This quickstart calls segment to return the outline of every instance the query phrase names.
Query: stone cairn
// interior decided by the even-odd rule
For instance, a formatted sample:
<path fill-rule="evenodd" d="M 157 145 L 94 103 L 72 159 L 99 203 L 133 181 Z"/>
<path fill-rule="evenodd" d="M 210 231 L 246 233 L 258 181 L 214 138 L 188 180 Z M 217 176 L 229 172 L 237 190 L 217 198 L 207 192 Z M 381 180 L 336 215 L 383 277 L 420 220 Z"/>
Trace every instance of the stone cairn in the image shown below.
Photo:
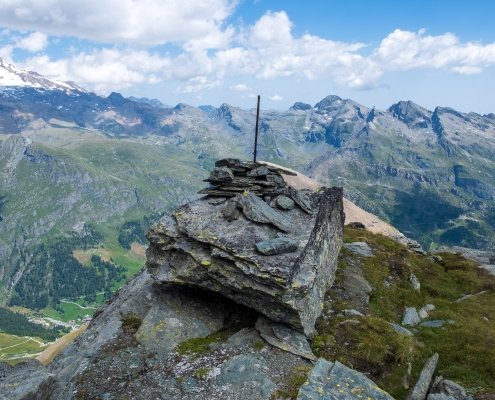
<path fill-rule="evenodd" d="M 302 192 L 287 185 L 282 175 L 288 175 L 297 176 L 296 173 L 282 168 L 269 166 L 265 164 L 243 161 L 236 159 L 228 158 L 216 162 L 213 170 L 210 174 L 209 178 L 203 181 L 210 183 L 210 187 L 201 190 L 197 193 L 209 195 L 213 197 L 208 201 L 212 204 L 219 204 L 225 201 L 229 197 L 233 197 L 245 191 L 249 192 L 264 199 L 271 207 L 285 210 L 289 210 L 293 208 L 295 203 L 300 206 L 302 210 L 310 214 L 312 213 L 311 205 L 306 195 Z"/>
<path fill-rule="evenodd" d="M 298 190 L 287 184 L 282 176 L 296 174 L 282 168 L 228 158 L 216 162 L 213 170 L 206 181 L 210 186 L 198 192 L 207 196 L 181 206 L 152 226 L 147 236 L 151 244 L 147 252 L 147 266 L 156 281 L 200 288 L 215 292 L 254 309 L 273 321 L 285 324 L 311 337 L 315 334 L 314 324 L 321 311 L 325 291 L 334 281 L 338 254 L 342 244 L 344 218 L 342 188 L 322 188 L 316 191 Z"/>

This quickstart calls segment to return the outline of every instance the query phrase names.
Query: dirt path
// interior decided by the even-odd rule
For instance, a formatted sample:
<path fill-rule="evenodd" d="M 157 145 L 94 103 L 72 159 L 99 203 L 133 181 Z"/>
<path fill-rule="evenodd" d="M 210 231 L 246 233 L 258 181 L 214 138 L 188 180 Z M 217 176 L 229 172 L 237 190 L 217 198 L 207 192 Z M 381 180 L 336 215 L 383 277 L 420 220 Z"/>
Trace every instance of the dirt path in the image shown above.
<path fill-rule="evenodd" d="M 41 363 L 41 364 L 46 365 L 51 362 L 60 351 L 68 344 L 76 338 L 86 329 L 87 325 L 85 325 L 77 330 L 73 331 L 66 335 L 60 338 L 54 343 L 44 350 L 37 358 Z"/>
<path fill-rule="evenodd" d="M 80 304 L 74 302 L 63 300 L 59 300 L 63 303 L 73 304 L 76 305 L 82 309 L 95 309 L 95 307 L 91 306 L 85 307 L 80 305 Z"/>

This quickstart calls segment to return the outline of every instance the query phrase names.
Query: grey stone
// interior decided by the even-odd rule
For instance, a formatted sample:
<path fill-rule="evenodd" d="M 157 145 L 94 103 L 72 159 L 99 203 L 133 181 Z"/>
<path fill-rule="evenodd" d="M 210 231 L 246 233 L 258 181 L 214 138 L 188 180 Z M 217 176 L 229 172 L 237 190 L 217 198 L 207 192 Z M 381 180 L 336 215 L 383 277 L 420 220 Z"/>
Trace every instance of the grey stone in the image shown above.
<path fill-rule="evenodd" d="M 266 178 L 268 182 L 272 182 L 278 185 L 279 186 L 284 186 L 285 184 L 285 182 L 282 176 L 276 173 L 271 173 L 267 175 Z"/>
<path fill-rule="evenodd" d="M 222 203 L 226 201 L 228 199 L 225 197 L 213 197 L 209 199 L 208 200 L 208 201 L 210 204 L 217 205 Z"/>
<path fill-rule="evenodd" d="M 235 200 L 231 199 L 230 200 L 226 202 L 222 210 L 222 215 L 226 218 L 228 222 L 231 222 L 238 219 L 240 215 L 239 211 L 237 208 L 237 203 Z M 209 201 L 208 202 L 211 204 Z"/>
<path fill-rule="evenodd" d="M 229 337 L 225 344 L 226 346 L 231 347 L 238 347 L 243 346 L 250 345 L 259 340 L 261 340 L 261 337 L 258 331 L 254 328 L 244 328 L 240 330 L 240 331 Z"/>
<path fill-rule="evenodd" d="M 215 167 L 211 173 L 209 178 L 207 179 L 211 182 L 229 182 L 233 181 L 234 177 L 234 175 L 232 171 L 227 167 Z"/>
<path fill-rule="evenodd" d="M 428 304 L 426 305 L 420 309 L 418 313 L 421 319 L 425 319 L 426 318 L 429 316 L 429 312 L 434 310 L 435 308 L 435 306 L 431 304 Z"/>
<path fill-rule="evenodd" d="M 221 366 L 221 372 L 216 378 L 217 384 L 222 386 L 227 385 L 235 391 L 238 399 L 245 399 L 262 400 L 269 399 L 271 393 L 276 386 L 263 371 L 267 370 L 268 366 L 265 360 L 260 355 L 248 354 L 243 354 L 235 356 L 224 362 Z"/>
<path fill-rule="evenodd" d="M 420 290 L 420 282 L 418 278 L 413 274 L 411 273 L 410 277 L 410 281 L 414 289 L 419 292 Z"/>
<path fill-rule="evenodd" d="M 422 322 L 421 321 L 421 320 L 416 309 L 417 308 L 411 307 L 407 308 L 406 308 L 403 319 L 402 324 L 403 325 L 415 326 Z"/>
<path fill-rule="evenodd" d="M 427 398 L 429 400 L 472 400 L 472 397 L 466 394 L 466 389 L 460 385 L 452 381 L 448 380 L 444 380 L 442 376 L 438 376 L 435 380 L 431 387 L 429 394 Z"/>
<path fill-rule="evenodd" d="M 359 222 L 351 222 L 347 225 L 352 228 L 359 229 L 363 230 L 367 228 L 366 227 L 363 223 Z"/>
<path fill-rule="evenodd" d="M 271 172 L 264 166 L 262 166 L 247 172 L 247 176 L 250 177 L 257 177 L 266 176 Z"/>
<path fill-rule="evenodd" d="M 456 398 L 455 397 L 444 394 L 439 393 L 437 394 L 428 394 L 427 399 L 428 400 L 456 400 Z"/>
<path fill-rule="evenodd" d="M 474 294 L 468 294 L 464 295 L 460 298 L 455 301 L 456 303 L 465 300 L 474 296 L 477 296 L 486 293 L 486 291 L 481 291 L 481 292 Z"/>
<path fill-rule="evenodd" d="M 360 256 L 365 257 L 374 257 L 372 250 L 367 243 L 363 242 L 355 242 L 351 243 L 347 243 L 343 245 L 345 248 Z"/>
<path fill-rule="evenodd" d="M 439 356 L 436 352 L 432 357 L 427 360 L 414 387 L 410 390 L 405 400 L 423 400 L 426 398 L 431 382 L 432 377 L 437 365 Z"/>
<path fill-rule="evenodd" d="M 255 195 L 250 192 L 246 192 L 236 198 L 246 218 L 252 221 L 262 223 L 269 223 L 275 226 L 285 232 L 289 232 L 291 228 L 291 221 L 285 216 L 276 211 Z"/>
<path fill-rule="evenodd" d="M 308 359 L 314 361 L 318 360 L 313 354 L 306 337 L 301 333 L 290 328 L 285 325 L 271 321 L 264 317 L 260 316 L 256 323 L 256 328 L 259 332 L 262 338 L 264 339 L 273 346 Z"/>
<path fill-rule="evenodd" d="M 147 267 L 157 282 L 170 283 L 198 287 L 220 293 L 236 302 L 254 309 L 273 320 L 286 324 L 311 336 L 314 332 L 314 324 L 321 312 L 324 295 L 327 289 L 334 282 L 338 254 L 342 244 L 343 224 L 343 209 L 342 190 L 338 188 L 324 188 L 307 196 L 315 206 L 316 213 L 309 215 L 296 208 L 284 213 L 287 221 L 292 221 L 292 229 L 285 236 L 300 243 L 297 251 L 265 257 L 256 250 L 255 243 L 275 239 L 280 231 L 273 224 L 254 222 L 245 218 L 246 208 L 237 220 L 227 223 L 222 214 L 222 207 L 212 205 L 204 198 L 186 204 L 175 210 L 170 218 L 162 219 L 152 226 L 147 236 L 151 244 L 147 251 Z M 251 205 L 258 201 L 261 205 L 280 215 L 260 199 L 249 193 L 238 195 Z"/>
<path fill-rule="evenodd" d="M 261 253 L 265 255 L 273 255 L 292 252 L 296 251 L 298 247 L 299 242 L 295 240 L 288 238 L 276 238 L 267 241 L 259 242 L 255 244 L 257 250 Z"/>
<path fill-rule="evenodd" d="M 359 316 L 364 317 L 364 315 L 360 312 L 356 310 L 352 309 L 348 309 L 344 310 L 344 315 L 347 316 Z"/>
<path fill-rule="evenodd" d="M 421 323 L 421 326 L 426 327 L 441 327 L 446 322 L 443 320 L 431 320 L 433 321 L 428 321 Z"/>
<path fill-rule="evenodd" d="M 281 209 L 286 210 L 291 210 L 294 206 L 295 205 L 294 201 L 289 198 L 285 196 L 278 196 L 276 199 L 276 206 Z"/>
<path fill-rule="evenodd" d="M 306 383 L 300 387 L 297 400 L 314 400 L 318 399 L 327 400 L 353 400 L 357 398 L 379 400 L 394 400 L 391 396 L 380 388 L 363 374 L 349 368 L 337 361 L 333 363 L 321 358 L 320 358 L 312 370 Z"/>
<path fill-rule="evenodd" d="M 312 208 L 311 203 L 306 195 L 301 191 L 296 189 L 291 186 L 288 187 L 288 192 L 290 196 L 295 203 L 301 207 L 301 209 L 309 214 L 313 213 L 312 212 Z"/>
<path fill-rule="evenodd" d="M 397 332 L 405 335 L 412 336 L 413 336 L 413 333 L 407 329 L 399 325 L 394 323 L 388 322 L 389 325 Z"/>
<path fill-rule="evenodd" d="M 361 323 L 360 321 L 352 319 L 348 319 L 350 320 L 345 320 L 339 323 L 339 325 L 352 324 L 356 324 L 356 325 Z"/>

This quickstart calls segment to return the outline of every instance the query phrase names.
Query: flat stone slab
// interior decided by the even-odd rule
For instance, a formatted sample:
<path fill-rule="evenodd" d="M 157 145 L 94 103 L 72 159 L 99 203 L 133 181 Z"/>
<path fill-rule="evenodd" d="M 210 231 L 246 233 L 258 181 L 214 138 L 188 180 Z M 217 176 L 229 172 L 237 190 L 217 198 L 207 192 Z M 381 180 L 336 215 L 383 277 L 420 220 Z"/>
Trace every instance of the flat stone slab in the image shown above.
<path fill-rule="evenodd" d="M 185 204 L 153 225 L 147 235 L 150 245 L 147 251 L 147 268 L 157 282 L 170 283 L 205 289 L 219 293 L 239 303 L 255 309 L 272 320 L 283 323 L 310 336 L 315 333 L 314 325 L 321 312 L 324 294 L 335 278 L 338 254 L 342 245 L 343 227 L 343 201 L 341 188 L 322 188 L 305 196 L 311 204 L 312 213 L 308 214 L 298 207 L 283 212 L 284 225 L 276 226 L 269 213 L 264 214 L 267 218 L 254 218 L 254 209 L 269 209 L 272 214 L 282 215 L 256 196 L 248 192 L 219 205 L 212 205 L 204 198 Z M 256 243 L 269 241 L 277 238 L 281 235 L 298 243 L 297 249 L 293 252 L 265 256 L 256 249 Z M 239 204 L 243 208 L 237 218 L 226 219 L 224 211 L 232 202 Z M 285 226 L 288 230 L 290 223 L 290 230 L 284 235 L 279 228 Z"/>
<path fill-rule="evenodd" d="M 439 356 L 436 352 L 432 357 L 427 360 L 414 387 L 411 389 L 406 398 L 406 400 L 424 400 L 428 394 L 428 390 L 430 386 L 432 378 L 438 362 Z"/>
<path fill-rule="evenodd" d="M 272 255 L 293 252 L 297 250 L 299 243 L 298 241 L 288 238 L 277 238 L 266 241 L 260 242 L 255 244 L 257 250 L 261 253 L 265 255 Z"/>
<path fill-rule="evenodd" d="M 413 333 L 409 330 L 408 329 L 394 323 L 392 323 L 388 322 L 388 323 L 396 332 L 409 336 L 413 336 Z"/>
<path fill-rule="evenodd" d="M 285 232 L 289 232 L 291 228 L 291 221 L 286 217 L 272 208 L 260 198 L 250 192 L 245 192 L 236 198 L 246 218 L 254 222 L 265 223 L 269 223 Z"/>
<path fill-rule="evenodd" d="M 372 250 L 367 243 L 363 242 L 354 242 L 352 243 L 347 243 L 343 245 L 345 248 L 362 257 L 374 257 Z"/>
<path fill-rule="evenodd" d="M 309 375 L 306 383 L 301 386 L 297 400 L 314 400 L 318 399 L 327 400 L 349 400 L 362 399 L 385 400 L 393 400 L 393 397 L 381 389 L 372 381 L 363 374 L 349 368 L 337 361 L 333 363 L 321 358 L 320 358 Z"/>
<path fill-rule="evenodd" d="M 443 320 L 431 320 L 433 321 L 428 321 L 421 323 L 421 326 L 426 327 L 440 327 L 444 325 L 445 321 Z"/>
<path fill-rule="evenodd" d="M 285 325 L 273 322 L 264 317 L 259 317 L 259 318 L 256 324 L 256 328 L 259 332 L 262 338 L 264 339 L 273 346 L 308 359 L 316 362 L 317 358 L 313 353 L 305 336 L 301 333 L 290 328 Z"/>

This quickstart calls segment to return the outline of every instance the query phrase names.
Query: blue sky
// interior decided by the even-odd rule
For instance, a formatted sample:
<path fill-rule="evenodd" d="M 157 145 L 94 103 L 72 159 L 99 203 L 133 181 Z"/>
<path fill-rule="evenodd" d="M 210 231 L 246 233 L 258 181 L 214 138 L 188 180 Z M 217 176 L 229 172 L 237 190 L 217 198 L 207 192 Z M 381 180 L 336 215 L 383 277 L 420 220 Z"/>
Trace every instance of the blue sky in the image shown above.
<path fill-rule="evenodd" d="M 257 93 L 262 96 L 262 108 L 288 109 L 296 100 L 314 104 L 327 95 L 333 94 L 383 109 L 400 100 L 411 100 L 431 110 L 438 106 L 448 106 L 464 112 L 474 111 L 482 114 L 495 112 L 494 94 L 495 88 L 495 1 L 362 1 L 345 2 L 332 0 L 299 2 L 252 0 L 84 0 L 11 0 L 0 4 L 0 56 L 20 68 L 31 70 L 56 79 L 71 80 L 102 95 L 115 91 L 130 96 L 157 98 L 170 105 L 183 102 L 195 105 L 208 104 L 218 106 L 224 102 L 244 108 L 255 107 Z"/>

